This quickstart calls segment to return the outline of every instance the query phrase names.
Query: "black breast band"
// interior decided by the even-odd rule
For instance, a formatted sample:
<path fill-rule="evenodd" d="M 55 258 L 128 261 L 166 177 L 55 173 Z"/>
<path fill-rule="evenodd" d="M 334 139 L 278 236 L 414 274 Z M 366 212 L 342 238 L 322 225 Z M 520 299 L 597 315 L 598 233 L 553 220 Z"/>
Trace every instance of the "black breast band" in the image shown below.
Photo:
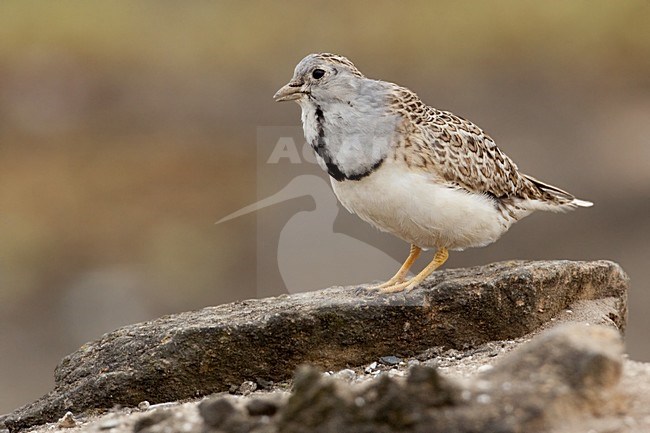
<path fill-rule="evenodd" d="M 339 167 L 334 161 L 329 151 L 326 146 L 324 125 L 325 119 L 323 111 L 321 107 L 317 105 L 315 112 L 318 135 L 315 140 L 312 141 L 311 145 L 315 152 L 322 158 L 326 165 L 328 174 L 338 182 L 349 180 L 354 181 L 358 181 L 370 175 L 382 165 L 384 159 L 380 160 L 364 171 L 351 174 L 344 174 Z"/>

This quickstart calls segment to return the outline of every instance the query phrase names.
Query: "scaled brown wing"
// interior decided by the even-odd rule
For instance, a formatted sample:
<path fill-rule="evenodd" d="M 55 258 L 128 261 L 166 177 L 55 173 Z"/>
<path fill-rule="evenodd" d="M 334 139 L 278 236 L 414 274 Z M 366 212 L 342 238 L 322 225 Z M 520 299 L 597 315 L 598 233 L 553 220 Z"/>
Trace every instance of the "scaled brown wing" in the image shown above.
<path fill-rule="evenodd" d="M 423 146 L 431 161 L 433 170 L 446 181 L 473 192 L 480 192 L 502 198 L 522 196 L 532 198 L 540 194 L 539 190 L 532 185 L 518 170 L 514 162 L 500 151 L 492 139 L 473 123 L 451 113 L 428 108 L 427 121 L 415 125 L 416 135 L 419 135 Z"/>

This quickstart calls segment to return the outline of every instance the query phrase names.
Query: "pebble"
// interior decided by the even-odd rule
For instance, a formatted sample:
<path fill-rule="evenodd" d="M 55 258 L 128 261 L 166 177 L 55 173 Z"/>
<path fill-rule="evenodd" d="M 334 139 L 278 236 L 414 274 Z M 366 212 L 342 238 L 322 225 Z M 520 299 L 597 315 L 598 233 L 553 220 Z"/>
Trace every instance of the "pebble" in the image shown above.
<path fill-rule="evenodd" d="M 67 411 L 64 416 L 58 420 L 57 425 L 58 427 L 63 428 L 72 428 L 77 426 L 78 422 L 74 417 L 72 413 L 72 412 Z"/>
<path fill-rule="evenodd" d="M 254 382 L 250 381 L 244 381 L 239 387 L 237 391 L 237 393 L 238 393 L 245 396 L 250 394 L 256 390 L 258 385 Z"/>
<path fill-rule="evenodd" d="M 402 360 L 401 358 L 394 356 L 390 355 L 392 356 L 385 356 L 380 358 L 379 360 L 382 364 L 391 366 L 398 365 Z"/>
<path fill-rule="evenodd" d="M 138 409 L 144 411 L 149 409 L 150 407 L 151 406 L 149 402 L 145 400 L 145 401 L 140 402 L 138 405 Z"/>
<path fill-rule="evenodd" d="M 377 362 L 373 362 L 367 367 L 366 367 L 364 371 L 369 374 L 373 372 L 377 367 L 378 363 Z"/>

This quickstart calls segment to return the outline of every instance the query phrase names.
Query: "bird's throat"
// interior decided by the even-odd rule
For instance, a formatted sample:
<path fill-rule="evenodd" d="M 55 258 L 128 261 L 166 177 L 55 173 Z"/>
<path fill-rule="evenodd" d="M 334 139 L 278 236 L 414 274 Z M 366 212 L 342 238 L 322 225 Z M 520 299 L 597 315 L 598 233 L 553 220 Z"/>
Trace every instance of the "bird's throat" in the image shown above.
<path fill-rule="evenodd" d="M 348 181 L 358 181 L 368 176 L 380 167 L 385 159 L 385 154 L 381 152 L 373 152 L 372 143 L 360 143 L 353 140 L 345 141 L 347 131 L 344 124 L 338 125 L 334 122 L 328 122 L 327 115 L 322 106 L 315 104 L 313 107 L 303 107 L 303 123 L 305 135 L 316 154 L 319 164 L 334 179 L 339 182 Z"/>

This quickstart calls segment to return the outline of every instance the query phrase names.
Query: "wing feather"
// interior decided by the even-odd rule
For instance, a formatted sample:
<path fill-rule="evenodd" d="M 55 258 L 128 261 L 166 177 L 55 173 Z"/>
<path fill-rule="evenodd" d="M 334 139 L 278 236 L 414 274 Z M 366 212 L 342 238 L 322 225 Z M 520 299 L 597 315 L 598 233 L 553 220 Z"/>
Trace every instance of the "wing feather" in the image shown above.
<path fill-rule="evenodd" d="M 394 99 L 391 104 L 395 112 L 403 116 L 406 141 L 402 147 L 413 147 L 417 152 L 406 152 L 401 156 L 406 162 L 408 155 L 419 155 L 408 162 L 415 166 L 432 173 L 451 186 L 460 187 L 475 193 L 484 193 L 500 200 L 529 199 L 562 203 L 573 200 L 573 196 L 557 188 L 540 188 L 541 183 L 519 172 L 515 163 L 499 149 L 493 139 L 473 123 L 452 113 L 435 109 L 425 104 L 410 90 L 396 86 Z"/>

